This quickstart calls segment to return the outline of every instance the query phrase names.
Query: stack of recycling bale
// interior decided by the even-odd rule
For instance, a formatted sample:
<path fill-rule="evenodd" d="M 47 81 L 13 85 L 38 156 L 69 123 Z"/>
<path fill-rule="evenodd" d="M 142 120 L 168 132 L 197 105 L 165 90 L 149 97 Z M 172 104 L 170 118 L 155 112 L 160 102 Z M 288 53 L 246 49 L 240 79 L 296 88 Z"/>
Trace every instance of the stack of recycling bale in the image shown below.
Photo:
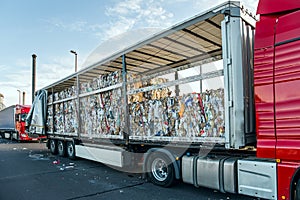
<path fill-rule="evenodd" d="M 63 114 L 64 108 L 63 103 L 58 103 L 54 104 L 54 113 L 55 111 L 54 118 L 54 132 L 59 133 L 64 133 L 64 119 Z"/>
<path fill-rule="evenodd" d="M 124 123 L 123 110 L 122 102 L 121 89 L 117 88 L 112 90 L 84 97 L 80 99 L 80 108 L 81 128 L 80 132 L 84 135 L 92 136 L 97 137 L 103 135 L 120 135 L 122 132 L 122 123 Z M 81 83 L 80 88 L 81 93 L 85 93 L 90 92 L 107 87 L 112 86 L 116 84 L 121 82 L 120 76 L 120 72 L 118 71 L 105 75 L 101 75 L 89 82 L 85 82 Z"/>
<path fill-rule="evenodd" d="M 122 79 L 120 77 L 120 71 L 116 71 L 111 73 L 103 75 L 100 75 L 92 80 L 88 82 L 82 82 L 80 85 L 80 93 L 82 94 L 100 89 L 111 86 L 115 85 L 121 82 Z"/>
<path fill-rule="evenodd" d="M 81 133 L 84 135 L 93 136 L 97 137 L 103 135 L 120 135 L 122 132 L 122 122 L 124 122 L 123 112 L 122 110 L 123 108 L 121 100 L 121 89 L 115 89 L 113 90 L 85 97 L 80 100 L 80 107 L 81 129 Z"/>
<path fill-rule="evenodd" d="M 73 133 L 77 132 L 78 126 L 78 116 L 76 107 L 77 103 L 77 100 L 73 99 L 75 100 L 72 100 L 64 102 L 64 132 L 67 133 Z"/>
<path fill-rule="evenodd" d="M 161 136 L 184 137 L 188 138 L 195 137 L 222 137 L 225 131 L 224 124 L 224 89 L 208 90 L 202 93 L 192 93 L 177 97 L 172 97 L 169 88 L 163 88 L 161 89 L 155 89 L 145 92 L 140 92 L 129 97 L 130 129 L 132 136 Z M 164 83 L 168 81 L 167 79 L 155 78 L 148 81 L 135 82 L 130 85 L 129 89 L 133 90 L 145 87 L 149 87 Z M 129 80 L 139 80 L 138 77 L 133 75 Z"/>
<path fill-rule="evenodd" d="M 166 83 L 169 80 L 162 78 L 154 78 L 146 80 L 142 80 L 140 76 L 129 74 L 128 77 L 129 84 L 127 89 L 130 91 L 145 88 L 148 90 L 139 90 L 136 94 L 129 95 L 128 101 L 130 128 L 130 134 L 134 136 L 145 136 L 150 137 L 163 136 L 187 138 L 200 137 L 220 137 L 224 136 L 225 127 L 224 116 L 224 89 L 208 90 L 202 93 L 190 93 L 179 96 L 172 96 L 171 90 L 167 87 L 159 88 L 155 86 Z M 75 99 L 67 99 L 77 96 L 77 88 L 73 86 L 60 92 L 54 93 L 53 97 L 50 95 L 48 99 L 48 116 L 47 120 L 48 132 L 53 130 L 58 133 L 72 133 L 77 132 L 78 126 L 78 118 L 80 117 L 81 123 L 80 132 L 83 136 L 96 137 L 115 135 L 122 135 L 123 129 L 125 125 L 123 97 L 120 87 L 115 89 L 95 94 L 80 98 L 80 102 Z M 80 85 L 80 94 L 94 91 L 117 84 L 121 82 L 120 71 L 100 76 L 88 82 L 82 82 Z M 77 107 L 79 102 L 80 113 L 77 113 Z M 58 100 L 67 100 L 63 102 Z M 54 113 L 52 113 L 53 109 L 54 105 Z M 52 106 L 51 101 L 54 101 Z"/>
<path fill-rule="evenodd" d="M 52 104 L 53 100 L 53 96 L 51 95 L 49 95 L 47 101 L 49 105 L 48 104 L 47 111 L 47 120 L 46 124 L 47 130 L 48 133 L 52 133 L 53 131 L 53 106 Z"/>
<path fill-rule="evenodd" d="M 77 129 L 78 120 L 76 111 L 76 99 L 64 101 L 64 102 L 60 101 L 62 100 L 75 97 L 77 94 L 77 87 L 75 86 L 71 86 L 59 92 L 54 93 L 53 96 L 51 95 L 48 96 L 47 123 L 47 128 L 48 132 L 54 132 L 62 134 L 63 133 L 75 133 Z M 53 111 L 53 105 L 54 107 L 54 114 Z M 54 117 L 54 122 L 53 120 Z"/>

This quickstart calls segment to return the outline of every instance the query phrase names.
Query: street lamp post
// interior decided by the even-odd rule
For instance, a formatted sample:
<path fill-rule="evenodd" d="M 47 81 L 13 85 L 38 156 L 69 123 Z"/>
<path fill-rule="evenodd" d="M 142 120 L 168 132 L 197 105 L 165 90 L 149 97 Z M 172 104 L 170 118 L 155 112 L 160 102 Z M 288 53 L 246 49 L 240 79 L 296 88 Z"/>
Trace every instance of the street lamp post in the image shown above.
<path fill-rule="evenodd" d="M 77 72 L 77 52 L 73 50 L 70 50 L 70 54 L 71 53 L 75 55 L 75 72 Z"/>

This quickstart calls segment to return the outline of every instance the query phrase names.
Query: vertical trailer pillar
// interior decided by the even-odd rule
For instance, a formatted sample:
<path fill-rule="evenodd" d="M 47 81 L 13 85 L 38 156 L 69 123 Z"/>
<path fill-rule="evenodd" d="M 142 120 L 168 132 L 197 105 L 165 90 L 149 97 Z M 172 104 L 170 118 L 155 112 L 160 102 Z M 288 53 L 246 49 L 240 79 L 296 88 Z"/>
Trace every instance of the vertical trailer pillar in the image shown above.
<path fill-rule="evenodd" d="M 224 102 L 225 106 L 225 125 L 226 129 L 225 133 L 226 141 L 226 148 L 233 148 L 237 149 L 255 141 L 255 134 L 254 127 L 255 118 L 253 101 L 248 100 L 253 97 L 253 79 L 250 78 L 253 76 L 253 60 L 251 56 L 253 53 L 253 45 L 250 45 L 250 41 L 253 37 L 255 20 L 254 19 L 247 21 L 240 17 L 243 13 L 241 13 L 240 8 L 231 8 L 231 15 L 226 14 L 224 19 L 221 24 L 222 30 L 222 46 L 223 56 L 224 74 L 225 96 Z"/>
<path fill-rule="evenodd" d="M 81 120 L 80 113 L 80 96 L 79 98 L 80 92 L 80 85 L 79 74 L 77 74 L 76 77 L 76 86 L 77 104 L 76 108 L 77 112 L 77 123 L 78 121 L 77 128 L 77 136 L 80 137 Z"/>
<path fill-rule="evenodd" d="M 54 121 L 55 123 L 55 118 L 54 117 L 55 113 L 54 98 L 54 87 L 51 88 L 52 102 L 51 106 L 52 110 L 52 127 L 53 125 L 52 130 L 52 134 L 54 134 L 55 130 Z"/>
<path fill-rule="evenodd" d="M 180 91 L 179 86 L 180 85 L 175 85 L 175 92 L 176 96 L 179 96 Z M 178 71 L 175 71 L 175 80 L 178 80 L 179 78 Z"/>
<path fill-rule="evenodd" d="M 126 54 L 122 55 L 122 70 L 123 86 L 123 90 L 122 88 L 123 94 L 123 109 L 125 122 L 124 133 L 124 137 L 126 144 L 127 145 L 129 141 L 129 134 L 130 128 L 129 113 L 128 104 L 127 87 L 127 75 L 126 58 Z"/>

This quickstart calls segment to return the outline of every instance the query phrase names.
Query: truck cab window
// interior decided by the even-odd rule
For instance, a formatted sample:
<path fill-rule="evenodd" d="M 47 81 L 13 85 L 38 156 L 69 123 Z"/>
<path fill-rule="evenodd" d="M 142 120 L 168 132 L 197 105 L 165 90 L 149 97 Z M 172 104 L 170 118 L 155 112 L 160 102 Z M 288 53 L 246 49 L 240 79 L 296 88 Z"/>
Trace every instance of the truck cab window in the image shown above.
<path fill-rule="evenodd" d="M 22 115 L 21 113 L 21 122 L 25 122 L 26 118 L 27 118 L 27 114 L 23 113 Z"/>

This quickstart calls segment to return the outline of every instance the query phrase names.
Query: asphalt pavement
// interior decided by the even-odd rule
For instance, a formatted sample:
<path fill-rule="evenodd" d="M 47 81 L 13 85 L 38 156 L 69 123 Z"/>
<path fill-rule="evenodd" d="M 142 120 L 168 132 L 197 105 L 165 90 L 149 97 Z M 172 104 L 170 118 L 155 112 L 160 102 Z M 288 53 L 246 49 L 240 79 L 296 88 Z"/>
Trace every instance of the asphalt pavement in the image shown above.
<path fill-rule="evenodd" d="M 146 200 L 187 200 L 191 199 L 210 200 L 253 200 L 254 198 L 239 195 L 225 194 L 205 188 L 197 188 L 190 184 L 179 183 L 170 188 L 163 188 L 152 184 L 142 179 L 142 175 L 123 172 L 113 169 L 103 164 L 83 159 L 69 160 L 71 159 L 51 155 L 49 151 L 46 147 L 45 143 L 20 143 L 0 138 L 0 200 L 73 200 L 77 199 L 84 200 L 108 199 L 129 200 L 133 199 Z"/>

